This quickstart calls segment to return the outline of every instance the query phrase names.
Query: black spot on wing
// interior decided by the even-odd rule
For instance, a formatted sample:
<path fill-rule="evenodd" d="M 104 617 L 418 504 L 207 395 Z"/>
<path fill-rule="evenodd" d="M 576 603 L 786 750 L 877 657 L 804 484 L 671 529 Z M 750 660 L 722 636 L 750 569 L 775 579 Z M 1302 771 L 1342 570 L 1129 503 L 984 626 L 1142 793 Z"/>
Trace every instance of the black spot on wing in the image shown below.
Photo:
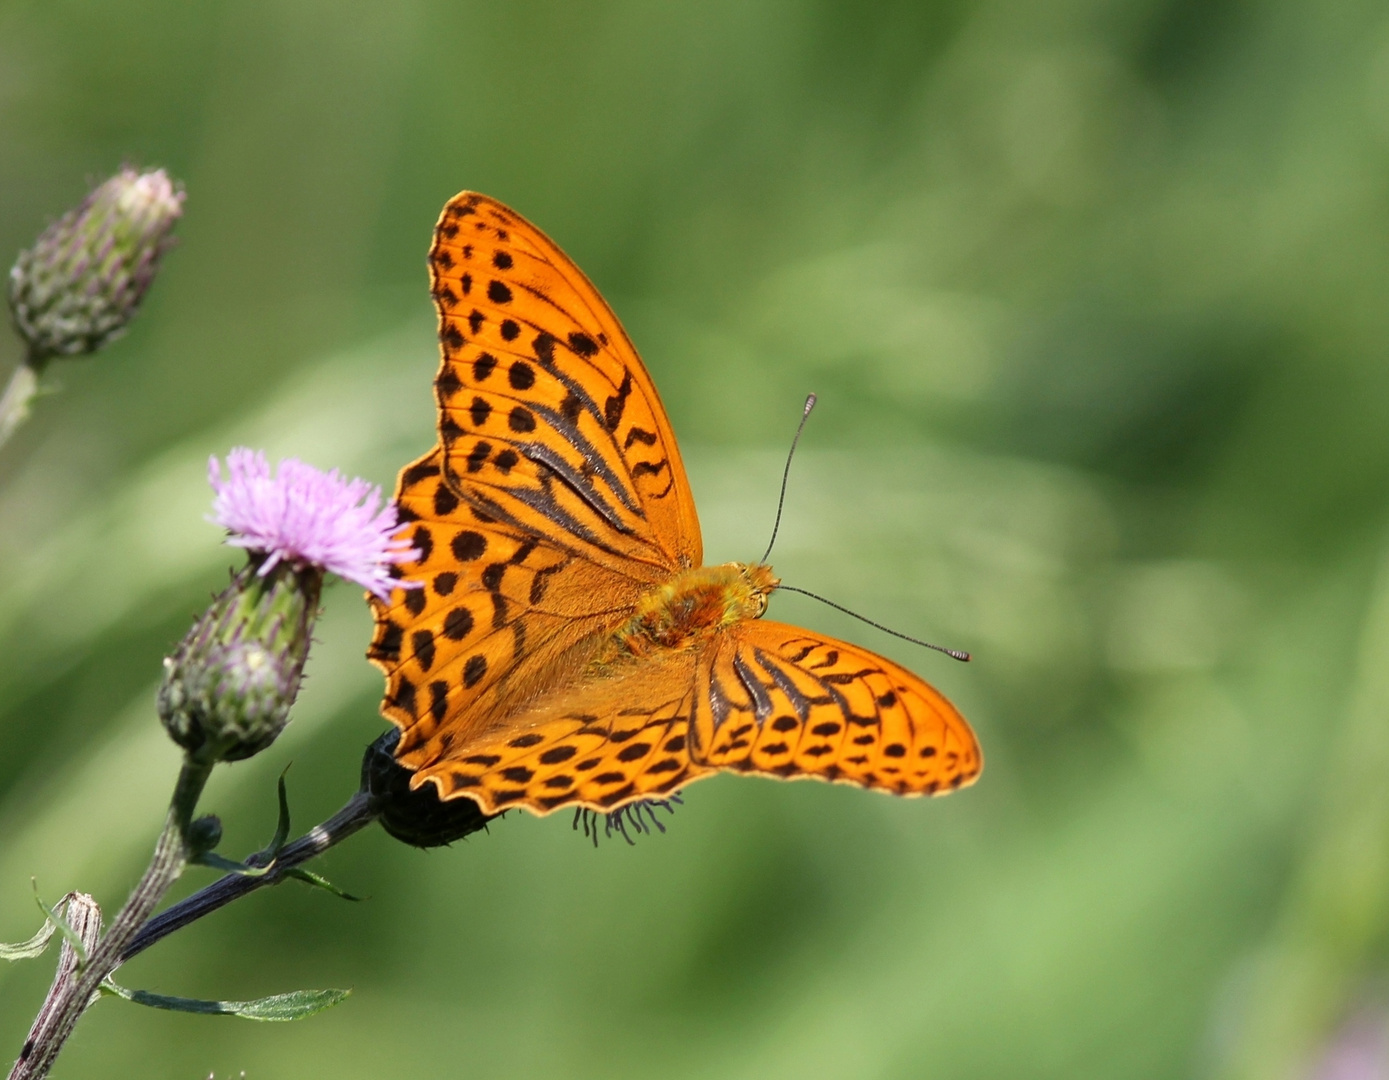
<path fill-rule="evenodd" d="M 451 610 L 445 617 L 443 629 L 445 636 L 454 641 L 461 641 L 473 630 L 474 620 L 470 611 L 465 607 L 458 607 Z"/>
<path fill-rule="evenodd" d="M 433 505 L 435 515 L 440 518 L 445 518 L 452 514 L 459 504 L 459 499 L 445 484 L 440 483 L 434 492 Z"/>
<path fill-rule="evenodd" d="M 484 441 L 479 441 L 468 454 L 465 460 L 466 471 L 470 473 L 476 473 L 481 470 L 492 450 L 492 446 Z"/>
<path fill-rule="evenodd" d="M 604 409 L 604 421 L 608 431 L 615 432 L 621 421 L 625 408 L 626 402 L 631 392 L 633 383 L 630 370 L 624 370 L 624 376 L 615 394 L 607 398 Z"/>
<path fill-rule="evenodd" d="M 541 330 L 532 342 L 532 347 L 537 358 L 546 370 L 555 373 L 554 347 L 558 340 L 551 333 Z"/>
<path fill-rule="evenodd" d="M 436 379 L 435 386 L 441 400 L 447 401 L 462 388 L 462 382 L 451 364 Z"/>
<path fill-rule="evenodd" d="M 406 469 L 402 477 L 402 483 L 407 488 L 411 488 L 417 485 L 423 480 L 440 474 L 439 466 L 431 461 L 413 465 Z"/>
<path fill-rule="evenodd" d="M 454 556 L 461 562 L 466 562 L 478 559 L 487 549 L 487 538 L 474 530 L 465 530 L 458 533 L 451 542 L 451 549 Z"/>
<path fill-rule="evenodd" d="M 423 671 L 427 672 L 433 665 L 436 656 L 436 652 L 433 633 L 426 629 L 414 631 L 411 638 L 411 643 L 415 658 Z"/>
<path fill-rule="evenodd" d="M 634 465 L 630 473 L 634 479 L 645 475 L 657 475 L 669 467 L 666 459 L 662 459 L 656 463 L 643 462 L 639 462 Z"/>
<path fill-rule="evenodd" d="M 451 448 L 454 442 L 463 434 L 463 430 L 453 419 L 451 415 L 446 415 L 439 421 L 438 430 L 442 441 L 446 448 Z"/>
<path fill-rule="evenodd" d="M 498 364 L 498 359 L 489 353 L 483 352 L 472 363 L 474 381 L 480 383 L 486 381 Z"/>
<path fill-rule="evenodd" d="M 404 631 L 401 625 L 391 620 L 385 620 L 381 625 L 378 638 L 373 644 L 371 654 L 374 658 L 387 661 L 394 661 L 399 659 L 402 647 Z"/>
<path fill-rule="evenodd" d="M 571 350 L 581 357 L 587 358 L 597 354 L 598 346 L 592 339 L 582 332 L 575 331 L 568 334 L 568 342 Z"/>

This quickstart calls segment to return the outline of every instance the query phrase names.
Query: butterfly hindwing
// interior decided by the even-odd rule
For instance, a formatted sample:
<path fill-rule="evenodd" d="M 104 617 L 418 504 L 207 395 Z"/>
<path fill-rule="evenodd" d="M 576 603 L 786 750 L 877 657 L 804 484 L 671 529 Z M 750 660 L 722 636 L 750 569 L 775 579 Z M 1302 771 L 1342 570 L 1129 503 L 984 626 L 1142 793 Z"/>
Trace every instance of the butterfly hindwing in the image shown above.
<path fill-rule="evenodd" d="M 675 439 L 652 381 L 620 323 L 591 283 L 548 237 L 509 208 L 485 196 L 463 192 L 446 205 L 436 228 L 430 263 L 443 357 L 436 385 L 445 474 L 456 491 L 494 517 L 576 551 L 619 572 L 653 581 L 703 561 L 698 521 Z"/>
<path fill-rule="evenodd" d="M 970 726 L 940 693 L 909 671 L 862 648 L 777 622 L 751 620 L 732 628 L 700 669 L 692 755 L 697 762 L 718 768 L 755 772 L 787 778 L 812 777 L 849 783 L 904 795 L 943 794 L 973 782 L 982 767 L 982 754 Z"/>
<path fill-rule="evenodd" d="M 684 652 L 632 665 L 617 673 L 585 680 L 582 684 L 542 698 L 420 772 L 421 780 L 434 782 L 443 798 L 467 796 L 489 813 L 519 805 L 541 815 L 573 804 L 606 811 L 643 798 L 660 798 L 713 771 L 690 760 L 689 727 L 694 694 L 696 653 Z"/>

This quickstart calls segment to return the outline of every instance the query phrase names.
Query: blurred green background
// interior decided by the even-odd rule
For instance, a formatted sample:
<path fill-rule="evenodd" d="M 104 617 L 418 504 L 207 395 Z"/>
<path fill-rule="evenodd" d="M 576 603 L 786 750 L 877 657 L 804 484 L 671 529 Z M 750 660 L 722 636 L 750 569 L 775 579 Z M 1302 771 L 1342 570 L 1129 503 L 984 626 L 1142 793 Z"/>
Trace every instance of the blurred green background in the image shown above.
<path fill-rule="evenodd" d="M 339 1009 L 290 1026 L 185 1016 L 103 1001 L 82 1024 L 55 1077 L 358 1077 L 1311 1078 L 1385 1077 L 1389 936 L 1389 20 L 1382 3 L 1269 0 L 713 0 L 669 5 L 618 1 L 9 0 L 0 5 L 0 262 L 124 160 L 168 167 L 189 189 L 181 239 L 133 332 L 94 361 L 56 364 L 35 418 L 0 457 L 0 938 L 35 929 L 31 874 L 49 900 L 80 886 L 114 909 L 145 864 L 177 761 L 151 709 L 160 660 L 237 559 L 206 520 L 205 458 L 242 442 L 391 483 L 398 467 L 431 444 L 435 347 L 424 260 L 438 208 L 465 186 L 503 198 L 554 236 L 605 292 L 645 355 L 680 434 L 713 561 L 755 558 L 770 528 L 783 453 L 807 390 L 822 396 L 796 465 L 775 564 L 783 576 L 902 629 L 976 652 L 968 667 L 905 645 L 794 595 L 774 601 L 775 616 L 846 636 L 912 665 L 953 697 L 978 728 L 989 762 L 979 786 L 943 801 L 900 801 L 842 787 L 722 777 L 694 786 L 664 837 L 591 849 L 559 818 L 511 816 L 463 845 L 422 854 L 372 829 L 317 866 L 368 902 L 352 906 L 293 884 L 253 896 L 163 943 L 121 972 L 124 984 L 178 995 L 247 998 L 308 985 L 355 988 Z M 229 854 L 259 847 L 274 826 L 274 778 L 287 762 L 297 824 L 321 820 L 354 790 L 361 749 L 381 728 L 366 609 L 354 587 L 330 589 L 311 675 L 290 731 L 261 758 L 220 771 L 205 802 L 227 821 Z M 0 971 L 0 1056 L 13 1056 L 48 982 L 52 959 Z M 16 341 L 0 334 L 0 373 L 20 358 Z"/>

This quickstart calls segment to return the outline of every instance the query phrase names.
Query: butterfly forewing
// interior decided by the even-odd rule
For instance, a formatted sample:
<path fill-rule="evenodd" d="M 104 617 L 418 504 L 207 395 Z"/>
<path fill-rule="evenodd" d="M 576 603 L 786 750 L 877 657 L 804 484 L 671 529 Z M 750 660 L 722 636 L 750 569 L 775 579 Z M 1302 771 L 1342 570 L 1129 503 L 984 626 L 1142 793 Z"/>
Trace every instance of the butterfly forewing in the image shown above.
<path fill-rule="evenodd" d="M 464 192 L 447 204 L 437 226 L 430 261 L 443 357 L 436 385 L 445 473 L 454 490 L 489 513 L 629 575 L 658 581 L 677 568 L 699 565 L 702 555 L 697 518 L 675 440 L 651 379 L 615 316 L 585 277 L 546 236 L 510 209 L 484 196 Z"/>
<path fill-rule="evenodd" d="M 732 627 L 700 671 L 692 755 L 697 762 L 715 767 L 787 777 L 818 777 L 907 795 L 942 794 L 974 781 L 982 766 L 982 755 L 972 730 L 951 704 L 930 685 L 903 668 L 864 649 L 783 624 L 758 619 Z"/>

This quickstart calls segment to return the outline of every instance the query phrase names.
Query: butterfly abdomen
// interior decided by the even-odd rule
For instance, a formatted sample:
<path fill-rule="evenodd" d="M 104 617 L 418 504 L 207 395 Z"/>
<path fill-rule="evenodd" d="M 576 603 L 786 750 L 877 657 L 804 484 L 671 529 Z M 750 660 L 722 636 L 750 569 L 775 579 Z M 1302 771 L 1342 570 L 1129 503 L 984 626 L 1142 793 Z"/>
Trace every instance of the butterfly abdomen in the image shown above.
<path fill-rule="evenodd" d="M 677 651 L 693 647 L 745 619 L 760 617 L 766 608 L 767 596 L 777 583 L 768 567 L 731 563 L 681 571 L 642 598 L 633 616 L 613 634 L 609 654 L 642 657 L 665 651 Z"/>

